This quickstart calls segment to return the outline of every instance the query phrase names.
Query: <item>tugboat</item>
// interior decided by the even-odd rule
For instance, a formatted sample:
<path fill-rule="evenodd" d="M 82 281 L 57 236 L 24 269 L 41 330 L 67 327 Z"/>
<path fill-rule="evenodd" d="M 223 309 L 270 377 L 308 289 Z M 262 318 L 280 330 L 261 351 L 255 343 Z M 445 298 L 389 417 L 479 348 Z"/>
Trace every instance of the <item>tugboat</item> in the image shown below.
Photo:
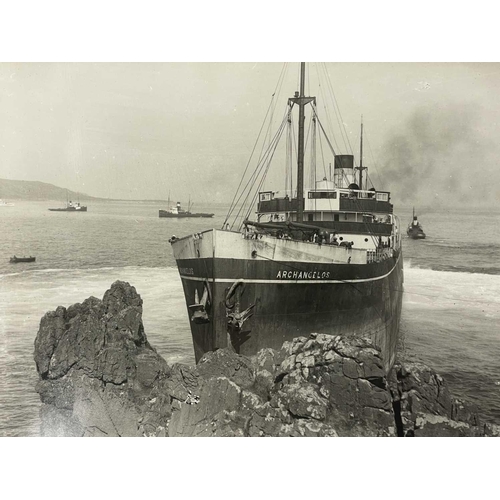
<path fill-rule="evenodd" d="M 50 211 L 65 212 L 87 212 L 87 206 L 81 206 L 79 202 L 73 203 L 72 201 L 68 201 L 65 208 L 51 208 L 47 209 Z"/>
<path fill-rule="evenodd" d="M 31 257 L 33 256 L 27 257 L 16 257 L 14 254 L 14 256 L 10 258 L 10 263 L 32 262 L 34 262 L 36 261 L 36 257 Z"/>
<path fill-rule="evenodd" d="M 389 370 L 395 361 L 403 294 L 403 264 L 399 218 L 394 214 L 389 192 L 368 187 L 368 174 L 363 179 L 363 124 L 361 130 L 359 167 L 355 166 L 353 155 L 336 153 L 325 131 L 315 98 L 305 95 L 305 63 L 300 64 L 300 89 L 288 101 L 277 133 L 264 147 L 252 177 L 246 192 L 236 193 L 233 200 L 249 200 L 239 209 L 232 203 L 221 229 L 212 229 L 170 240 L 183 286 L 189 316 L 196 361 L 206 352 L 228 347 L 243 355 L 252 355 L 264 347 L 279 349 L 284 341 L 312 333 L 352 336 L 369 336 L 382 349 L 385 369 Z M 287 136 L 287 167 L 284 192 L 261 189 L 281 135 Z M 316 180 L 315 150 L 316 136 L 321 134 L 334 165 L 334 175 Z M 305 122 L 306 107 L 310 110 L 308 140 L 311 150 L 309 188 L 304 188 Z M 297 153 L 296 174 L 292 176 L 292 154 Z M 256 201 L 257 207 L 255 220 L 248 218 Z M 298 129 L 297 151 L 293 134 Z M 298 107 L 298 126 L 293 124 Z M 329 168 L 323 164 L 325 174 Z"/>
<path fill-rule="evenodd" d="M 171 207 L 169 210 L 165 210 L 159 209 L 159 217 L 162 218 L 210 218 L 215 215 L 212 213 L 192 213 L 190 210 L 191 205 L 188 203 L 188 211 L 181 209 L 181 203 L 177 202 L 176 206 Z"/>
<path fill-rule="evenodd" d="M 407 234 L 410 238 L 415 239 L 425 239 L 426 237 L 422 227 L 418 221 L 417 216 L 415 213 L 415 209 L 413 207 L 413 217 L 407 229 Z"/>

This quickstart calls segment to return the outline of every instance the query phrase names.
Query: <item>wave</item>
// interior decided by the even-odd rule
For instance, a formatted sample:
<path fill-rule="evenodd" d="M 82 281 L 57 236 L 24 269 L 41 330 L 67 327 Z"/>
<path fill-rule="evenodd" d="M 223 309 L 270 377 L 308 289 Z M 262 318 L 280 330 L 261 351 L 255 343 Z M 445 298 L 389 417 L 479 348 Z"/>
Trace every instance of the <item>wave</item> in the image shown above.
<path fill-rule="evenodd" d="M 155 267 L 133 266 L 121 266 L 117 267 L 96 267 L 74 268 L 51 268 L 45 269 L 25 270 L 14 273 L 10 273 L 0 274 L 0 279 L 18 276 L 33 276 L 47 274 L 59 274 L 63 273 L 72 274 L 83 274 L 89 272 L 112 272 L 135 271 L 142 271 L 146 272 L 150 271 L 167 270 L 169 271 L 174 270 L 178 270 L 176 266 Z"/>
<path fill-rule="evenodd" d="M 461 242 L 445 240 L 432 240 L 426 238 L 425 241 L 418 242 L 425 245 L 429 247 L 436 247 L 448 249 L 449 248 L 455 248 L 464 251 L 472 250 L 473 251 L 479 251 L 488 250 L 492 252 L 500 252 L 500 245 L 496 243 L 490 242 L 473 241 L 469 242 Z"/>
<path fill-rule="evenodd" d="M 490 275 L 500 275 L 500 267 L 493 265 L 490 266 L 465 264 L 461 265 L 452 264 L 441 262 L 429 262 L 428 259 L 421 259 L 413 257 L 415 258 L 404 259 L 404 265 L 405 269 L 426 269 L 431 271 L 440 272 L 475 274 Z"/>
<path fill-rule="evenodd" d="M 433 309 L 449 310 L 454 314 L 458 314 L 461 329 L 469 321 L 478 321 L 479 317 L 481 322 L 498 321 L 500 317 L 500 280 L 497 276 L 463 272 L 447 272 L 415 267 L 408 267 L 405 271 L 404 296 L 405 307 L 409 308 L 418 307 L 425 307 L 426 310 Z M 443 315 L 439 321 L 458 321 Z M 421 324 L 426 321 L 426 317 L 418 317 Z"/>

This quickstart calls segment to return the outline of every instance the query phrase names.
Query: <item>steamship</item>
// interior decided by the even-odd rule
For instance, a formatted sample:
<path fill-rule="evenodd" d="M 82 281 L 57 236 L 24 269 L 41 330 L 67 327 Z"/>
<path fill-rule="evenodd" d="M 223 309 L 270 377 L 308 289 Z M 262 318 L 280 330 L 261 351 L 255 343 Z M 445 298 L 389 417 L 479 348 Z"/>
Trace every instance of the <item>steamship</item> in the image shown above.
<path fill-rule="evenodd" d="M 425 239 L 426 235 L 420 223 L 416 214 L 415 215 L 415 210 L 413 207 L 413 213 L 412 220 L 409 224 L 407 230 L 407 234 L 410 238 L 415 239 Z"/>
<path fill-rule="evenodd" d="M 210 218 L 214 216 L 214 213 L 203 213 L 191 212 L 188 204 L 188 210 L 181 209 L 181 203 L 178 201 L 176 205 L 167 210 L 161 209 L 159 211 L 159 217 L 162 218 Z"/>
<path fill-rule="evenodd" d="M 87 212 L 87 206 L 81 206 L 79 202 L 75 202 L 69 201 L 64 208 L 49 208 L 48 211 L 65 212 Z"/>
<path fill-rule="evenodd" d="M 359 167 L 355 165 L 354 154 L 337 154 L 320 120 L 316 99 L 305 95 L 305 63 L 300 64 L 300 90 L 287 100 L 282 122 L 277 132 L 263 149 L 250 183 L 245 186 L 251 194 L 236 196 L 222 227 L 170 240 L 182 282 L 191 329 L 196 362 L 208 351 L 229 347 L 241 354 L 250 355 L 265 347 L 279 349 L 283 342 L 312 332 L 348 336 L 369 336 L 382 350 L 386 371 L 395 361 L 402 302 L 403 270 L 400 221 L 394 213 L 389 192 L 368 187 L 369 175 L 363 165 L 363 124 L 361 124 Z M 290 164 L 290 174 L 286 174 L 289 190 L 275 191 L 262 189 L 267 171 L 275 154 L 278 142 L 288 129 L 285 163 Z M 309 117 L 308 135 L 311 151 L 315 144 L 315 137 L 321 133 L 326 137 L 331 161 L 319 181 L 312 151 L 308 187 L 304 186 L 305 131 L 306 107 Z M 297 154 L 293 157 L 295 140 L 293 122 L 298 113 Z M 248 206 L 243 211 L 237 202 L 242 198 Z M 257 204 L 257 209 L 252 220 L 249 216 Z M 296 184 L 292 185 L 294 171 Z"/>

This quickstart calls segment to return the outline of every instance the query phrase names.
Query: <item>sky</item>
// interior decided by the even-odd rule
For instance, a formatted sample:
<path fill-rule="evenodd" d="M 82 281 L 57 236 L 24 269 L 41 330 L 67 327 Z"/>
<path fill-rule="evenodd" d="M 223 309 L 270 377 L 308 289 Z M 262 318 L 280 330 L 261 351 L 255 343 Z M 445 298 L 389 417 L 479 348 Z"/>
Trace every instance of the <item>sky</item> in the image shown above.
<path fill-rule="evenodd" d="M 298 88 L 299 63 L 244 62 L 214 63 L 0 63 L 0 178 L 40 181 L 99 197 L 130 199 L 191 199 L 200 202 L 228 202 L 236 190 L 283 70 L 286 74 L 276 104 L 274 124 L 277 129 L 287 100 Z M 375 187 L 393 191 L 393 198 L 426 204 L 433 203 L 449 204 L 467 202 L 500 204 L 500 179 L 498 134 L 500 125 L 500 63 L 360 63 L 309 62 L 307 66 L 306 94 L 317 96 L 319 117 L 326 125 L 333 94 L 349 139 L 346 150 L 338 130 L 332 134 L 342 153 L 354 153 L 358 164 L 361 115 L 364 127 L 364 164 Z M 283 187 L 283 161 L 278 161 L 277 170 L 271 169 L 266 185 L 270 189 Z"/>
<path fill-rule="evenodd" d="M 271 102 L 273 128 L 278 128 L 287 100 L 298 88 L 299 64 L 278 62 L 307 60 L 306 94 L 318 97 L 318 112 L 337 153 L 353 153 L 359 165 L 360 121 L 364 121 L 364 165 L 375 188 L 391 190 L 393 201 L 424 205 L 500 204 L 500 178 L 498 137 L 500 72 L 496 47 L 496 17 L 483 0 L 476 0 L 474 8 L 454 6 L 452 24 L 448 7 L 429 0 L 405 6 L 394 0 L 378 3 L 364 1 L 327 7 L 322 1 L 310 0 L 305 11 L 260 0 L 239 12 L 231 1 L 197 2 L 181 5 L 145 0 L 139 10 L 135 2 L 120 1 L 120 9 L 96 0 L 71 4 L 49 0 L 31 3 L 26 17 L 24 4 L 7 4 L 0 39 L 0 102 L 0 178 L 41 181 L 98 197 L 133 199 L 165 199 L 228 203 L 235 193 Z M 285 139 L 279 144 L 264 189 L 282 189 L 285 181 Z M 332 156 L 323 139 L 317 154 L 318 175 L 327 168 Z M 337 116 L 332 113 L 332 104 L 338 105 Z"/>

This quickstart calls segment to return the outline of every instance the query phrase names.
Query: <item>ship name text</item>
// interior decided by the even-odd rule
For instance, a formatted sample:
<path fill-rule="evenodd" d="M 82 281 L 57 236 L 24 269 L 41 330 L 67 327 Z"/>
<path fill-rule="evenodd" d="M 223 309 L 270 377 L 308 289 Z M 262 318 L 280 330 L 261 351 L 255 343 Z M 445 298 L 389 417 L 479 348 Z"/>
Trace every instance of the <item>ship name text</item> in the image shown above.
<path fill-rule="evenodd" d="M 312 271 L 297 271 L 279 270 L 276 277 L 282 279 L 328 279 L 330 276 L 330 272 Z"/>
<path fill-rule="evenodd" d="M 179 268 L 179 270 L 180 274 L 187 275 L 194 275 L 194 269 L 192 268 Z"/>

